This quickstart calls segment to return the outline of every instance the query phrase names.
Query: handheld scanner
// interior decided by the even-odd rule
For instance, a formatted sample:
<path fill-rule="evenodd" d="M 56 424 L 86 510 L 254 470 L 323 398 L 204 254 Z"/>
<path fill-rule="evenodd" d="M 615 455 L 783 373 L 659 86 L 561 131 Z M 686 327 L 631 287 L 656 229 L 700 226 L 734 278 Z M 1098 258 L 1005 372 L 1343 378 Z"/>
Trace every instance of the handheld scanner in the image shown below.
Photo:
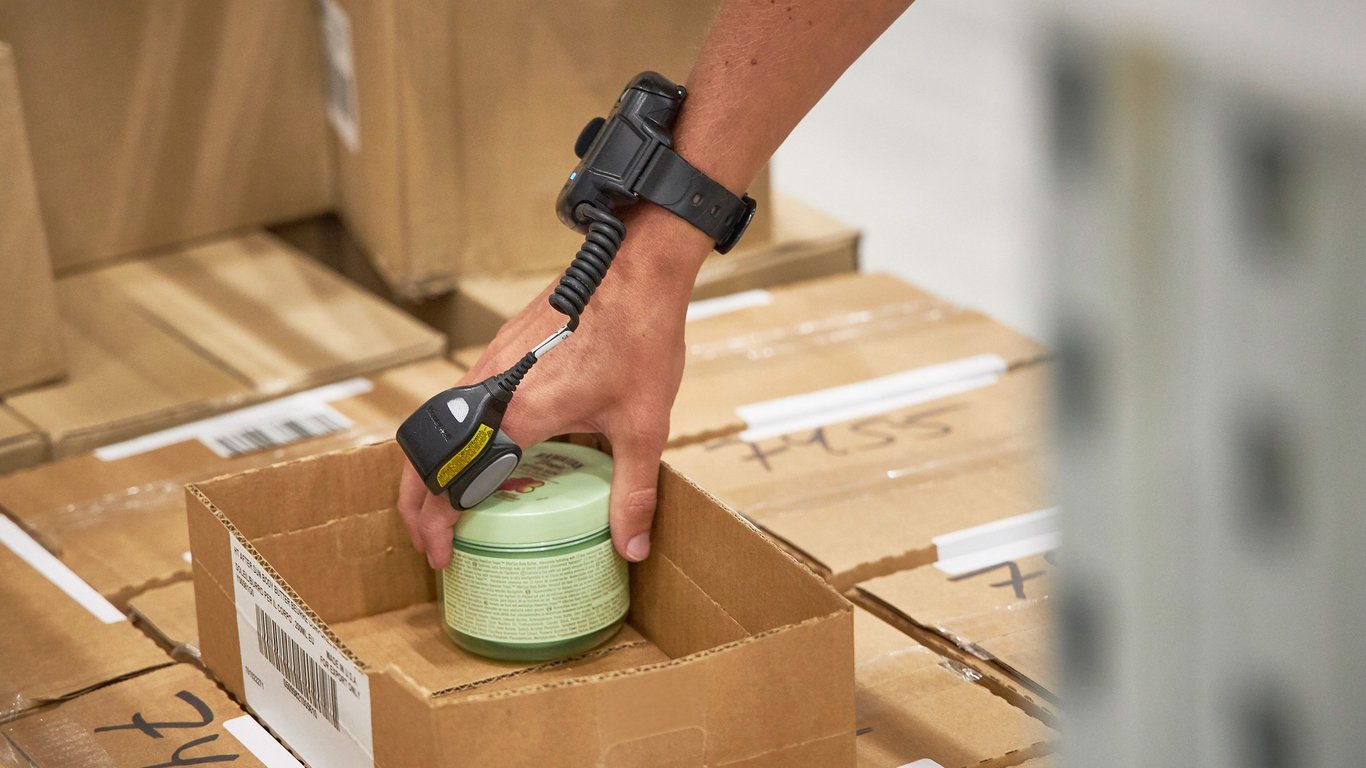
<path fill-rule="evenodd" d="M 499 429 L 511 394 L 496 376 L 472 386 L 451 388 L 431 398 L 404 421 L 397 430 L 396 439 L 431 493 L 448 498 L 454 509 L 465 510 L 479 504 L 501 485 L 517 466 L 521 457 L 521 449 Z"/>
<path fill-rule="evenodd" d="M 586 234 L 590 222 L 580 214 L 580 205 L 587 204 L 596 209 L 617 213 L 639 201 L 639 180 L 660 147 L 672 147 L 672 131 L 686 97 L 686 90 L 656 72 L 643 72 L 633 78 L 623 91 L 607 118 L 595 117 L 584 128 L 576 141 L 575 153 L 581 160 L 570 174 L 557 199 L 557 215 L 563 224 Z"/>

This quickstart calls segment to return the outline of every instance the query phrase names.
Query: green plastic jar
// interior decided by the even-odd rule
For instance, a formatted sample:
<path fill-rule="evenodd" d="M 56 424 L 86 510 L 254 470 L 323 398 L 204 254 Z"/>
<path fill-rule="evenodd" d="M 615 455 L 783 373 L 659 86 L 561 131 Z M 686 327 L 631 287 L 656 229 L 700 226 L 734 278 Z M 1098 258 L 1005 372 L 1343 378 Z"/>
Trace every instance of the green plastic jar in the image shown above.
<path fill-rule="evenodd" d="M 510 661 L 549 661 L 583 653 L 614 637 L 624 622 L 629 605 L 628 567 L 611 545 L 608 514 L 613 459 L 589 447 L 563 443 L 542 443 L 527 450 L 517 469 L 486 501 L 463 513 L 455 528 L 453 560 L 438 574 L 437 583 L 444 630 L 459 647 L 481 656 Z"/>

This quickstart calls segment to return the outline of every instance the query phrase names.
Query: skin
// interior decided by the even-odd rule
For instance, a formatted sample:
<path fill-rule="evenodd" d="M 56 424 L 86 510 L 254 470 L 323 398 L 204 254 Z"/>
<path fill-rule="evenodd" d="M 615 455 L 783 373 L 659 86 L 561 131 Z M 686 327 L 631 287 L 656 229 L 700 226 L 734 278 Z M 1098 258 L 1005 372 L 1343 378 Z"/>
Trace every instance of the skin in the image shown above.
<path fill-rule="evenodd" d="M 505 433 L 523 447 L 569 432 L 600 432 L 611 440 L 615 462 L 610 518 L 614 546 L 625 559 L 638 562 L 648 557 L 660 457 L 669 433 L 669 415 L 684 369 L 684 315 L 698 271 L 714 245 L 703 234 L 665 210 L 646 203 L 625 216 L 628 235 L 612 267 L 584 314 L 579 330 L 538 363 L 525 378 L 501 425 Z M 845 70 L 910 4 L 909 0 L 728 0 L 720 8 L 686 85 L 690 94 L 675 131 L 676 150 L 694 165 L 739 196 L 786 137 Z M 398 507 L 414 545 L 435 569 L 445 567 L 452 554 L 452 530 L 459 515 L 446 500 L 432 496 L 409 465 L 401 478 Z M 553 283 L 499 331 L 489 348 L 459 384 L 475 383 L 506 369 L 564 322 L 546 302 Z"/>

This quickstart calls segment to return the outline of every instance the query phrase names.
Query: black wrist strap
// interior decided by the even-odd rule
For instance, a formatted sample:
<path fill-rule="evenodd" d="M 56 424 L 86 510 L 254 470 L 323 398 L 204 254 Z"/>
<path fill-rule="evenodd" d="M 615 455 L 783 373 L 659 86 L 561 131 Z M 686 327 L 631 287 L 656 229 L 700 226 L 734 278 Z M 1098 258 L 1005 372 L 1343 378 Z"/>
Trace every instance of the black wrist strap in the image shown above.
<path fill-rule="evenodd" d="M 656 151 L 641 175 L 635 190 L 641 197 L 672 212 L 709 236 L 716 244 L 716 251 L 725 254 L 735 245 L 753 218 L 756 205 L 754 200 L 747 195 L 740 198 L 698 170 L 667 146 L 662 146 Z"/>

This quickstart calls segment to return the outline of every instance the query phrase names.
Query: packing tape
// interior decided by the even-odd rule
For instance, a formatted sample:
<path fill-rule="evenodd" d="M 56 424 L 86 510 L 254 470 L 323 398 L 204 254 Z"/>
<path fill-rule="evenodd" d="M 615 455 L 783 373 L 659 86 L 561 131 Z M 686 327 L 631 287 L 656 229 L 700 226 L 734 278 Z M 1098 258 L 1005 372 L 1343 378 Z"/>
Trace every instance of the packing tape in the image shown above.
<path fill-rule="evenodd" d="M 691 301 L 686 312 L 686 321 L 691 322 L 746 309 L 771 305 L 774 299 L 769 291 L 761 289 L 743 291 L 713 298 Z"/>
<path fill-rule="evenodd" d="M 749 427 L 740 434 L 740 440 L 752 442 L 767 438 L 878 414 L 962 393 L 994 384 L 1007 370 L 1007 362 L 998 355 L 985 354 L 918 368 L 855 383 L 737 407 L 736 413 Z"/>
<path fill-rule="evenodd" d="M 715 363 L 727 363 L 736 358 L 755 360 L 805 353 L 830 345 L 859 341 L 875 335 L 898 336 L 918 327 L 943 322 L 951 318 L 967 314 L 969 310 L 937 303 L 921 301 L 897 303 L 810 319 L 791 325 L 766 329 L 716 340 L 689 344 L 687 351 L 689 367 L 693 370 Z"/>
<path fill-rule="evenodd" d="M 967 574 L 1013 560 L 1039 554 L 1057 548 L 1061 542 L 1059 508 L 1048 508 L 933 537 L 939 559 L 934 566 L 951 577 Z"/>
<path fill-rule="evenodd" d="M 7 518 L 0 517 L 0 542 L 103 623 L 109 624 L 127 620 L 126 616 L 13 522 Z"/>

